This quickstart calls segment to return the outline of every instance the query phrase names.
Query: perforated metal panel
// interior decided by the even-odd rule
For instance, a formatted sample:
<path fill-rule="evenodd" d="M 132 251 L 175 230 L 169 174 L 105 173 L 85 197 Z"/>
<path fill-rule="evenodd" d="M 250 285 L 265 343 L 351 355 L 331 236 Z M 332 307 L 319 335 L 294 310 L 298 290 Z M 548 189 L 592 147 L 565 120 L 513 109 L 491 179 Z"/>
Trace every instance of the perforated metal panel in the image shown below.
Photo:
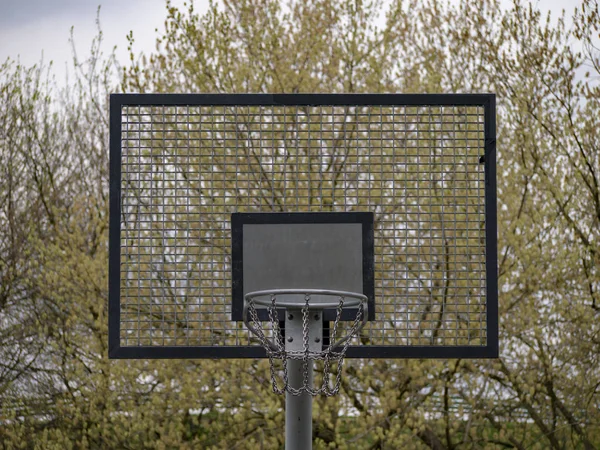
<path fill-rule="evenodd" d="M 232 320 L 231 240 L 230 219 L 233 212 L 336 212 L 369 211 L 375 213 L 375 316 L 348 350 L 348 357 L 496 357 L 498 346 L 496 258 L 495 138 L 495 96 L 491 95 L 156 95 L 115 94 L 111 101 L 110 357 L 138 358 L 167 357 L 262 357 L 265 352 L 240 322 Z"/>

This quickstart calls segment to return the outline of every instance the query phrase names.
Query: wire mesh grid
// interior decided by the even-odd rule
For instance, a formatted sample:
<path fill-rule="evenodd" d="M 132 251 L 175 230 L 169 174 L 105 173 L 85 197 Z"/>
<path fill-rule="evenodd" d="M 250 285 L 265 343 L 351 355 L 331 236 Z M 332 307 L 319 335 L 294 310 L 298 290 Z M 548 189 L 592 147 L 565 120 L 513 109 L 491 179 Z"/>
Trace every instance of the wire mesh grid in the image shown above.
<path fill-rule="evenodd" d="M 224 346 L 259 345 L 241 322 L 231 321 L 230 215 L 234 212 L 267 212 L 374 211 L 376 314 L 352 345 L 405 346 L 486 346 L 485 176 L 481 158 L 484 153 L 484 110 L 476 106 L 196 106 L 164 106 L 121 106 L 120 346 Z"/>

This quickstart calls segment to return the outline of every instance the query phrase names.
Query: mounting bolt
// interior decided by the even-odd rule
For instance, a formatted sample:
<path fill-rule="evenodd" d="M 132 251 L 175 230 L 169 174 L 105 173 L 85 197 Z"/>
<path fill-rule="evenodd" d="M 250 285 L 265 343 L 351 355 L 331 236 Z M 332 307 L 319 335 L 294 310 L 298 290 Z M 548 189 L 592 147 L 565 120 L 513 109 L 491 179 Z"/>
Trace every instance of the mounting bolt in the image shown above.
<path fill-rule="evenodd" d="M 288 314 L 288 318 L 289 320 L 293 320 L 294 317 L 293 314 L 289 313 L 291 314 Z"/>
<path fill-rule="evenodd" d="M 314 315 L 314 319 L 317 320 L 319 320 L 319 314 L 318 313 Z"/>
<path fill-rule="evenodd" d="M 318 337 L 316 337 L 315 340 L 316 343 L 318 343 L 322 340 Z"/>
<path fill-rule="evenodd" d="M 293 342 L 293 337 L 291 336 L 290 335 L 287 339 L 288 342 Z"/>

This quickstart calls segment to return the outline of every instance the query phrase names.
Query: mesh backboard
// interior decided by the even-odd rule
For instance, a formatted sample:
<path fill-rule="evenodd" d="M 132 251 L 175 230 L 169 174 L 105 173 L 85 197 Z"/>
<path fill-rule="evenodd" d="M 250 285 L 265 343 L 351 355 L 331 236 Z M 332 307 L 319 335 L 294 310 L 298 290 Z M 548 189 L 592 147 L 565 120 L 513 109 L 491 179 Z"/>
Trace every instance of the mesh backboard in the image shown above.
<path fill-rule="evenodd" d="M 233 213 L 373 213 L 374 309 L 371 319 L 349 348 L 346 357 L 462 357 L 497 357 L 498 351 L 495 131 L 495 97 L 491 94 L 404 95 L 240 94 L 115 94 L 111 96 L 109 354 L 113 358 L 216 358 L 265 357 L 265 351 L 234 313 L 233 302 L 231 218 Z"/>

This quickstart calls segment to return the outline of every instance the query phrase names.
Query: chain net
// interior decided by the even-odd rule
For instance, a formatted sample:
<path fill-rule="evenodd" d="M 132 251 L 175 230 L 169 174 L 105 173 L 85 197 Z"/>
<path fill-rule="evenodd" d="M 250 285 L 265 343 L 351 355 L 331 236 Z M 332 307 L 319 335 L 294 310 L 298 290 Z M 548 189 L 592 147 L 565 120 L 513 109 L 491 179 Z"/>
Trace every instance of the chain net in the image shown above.
<path fill-rule="evenodd" d="M 265 349 L 270 363 L 270 374 L 273 391 L 278 394 L 290 393 L 297 396 L 306 393 L 315 396 L 319 395 L 332 396 L 339 392 L 343 368 L 344 358 L 352 337 L 356 336 L 363 327 L 364 303 L 360 303 L 356 310 L 356 315 L 349 325 L 344 327 L 340 325 L 345 299 L 342 295 L 338 296 L 338 300 L 328 345 L 323 345 L 320 351 L 310 350 L 310 333 L 309 318 L 311 303 L 311 294 L 305 294 L 304 303 L 300 309 L 302 316 L 302 351 L 286 349 L 283 330 L 281 329 L 278 311 L 282 306 L 277 304 L 277 294 L 271 294 L 270 303 L 267 309 L 271 333 L 264 327 L 257 310 L 255 299 L 251 296 L 246 296 L 247 312 L 252 326 L 251 330 Z M 288 360 L 302 360 L 302 384 L 298 387 L 292 386 L 289 381 L 288 366 Z M 310 374 L 312 367 L 313 361 L 323 361 L 322 381 L 320 386 L 314 387 Z M 342 338 L 337 338 L 343 327 L 346 335 Z M 278 362 L 281 362 L 282 369 L 278 370 Z M 330 383 L 332 376 L 334 381 Z"/>

